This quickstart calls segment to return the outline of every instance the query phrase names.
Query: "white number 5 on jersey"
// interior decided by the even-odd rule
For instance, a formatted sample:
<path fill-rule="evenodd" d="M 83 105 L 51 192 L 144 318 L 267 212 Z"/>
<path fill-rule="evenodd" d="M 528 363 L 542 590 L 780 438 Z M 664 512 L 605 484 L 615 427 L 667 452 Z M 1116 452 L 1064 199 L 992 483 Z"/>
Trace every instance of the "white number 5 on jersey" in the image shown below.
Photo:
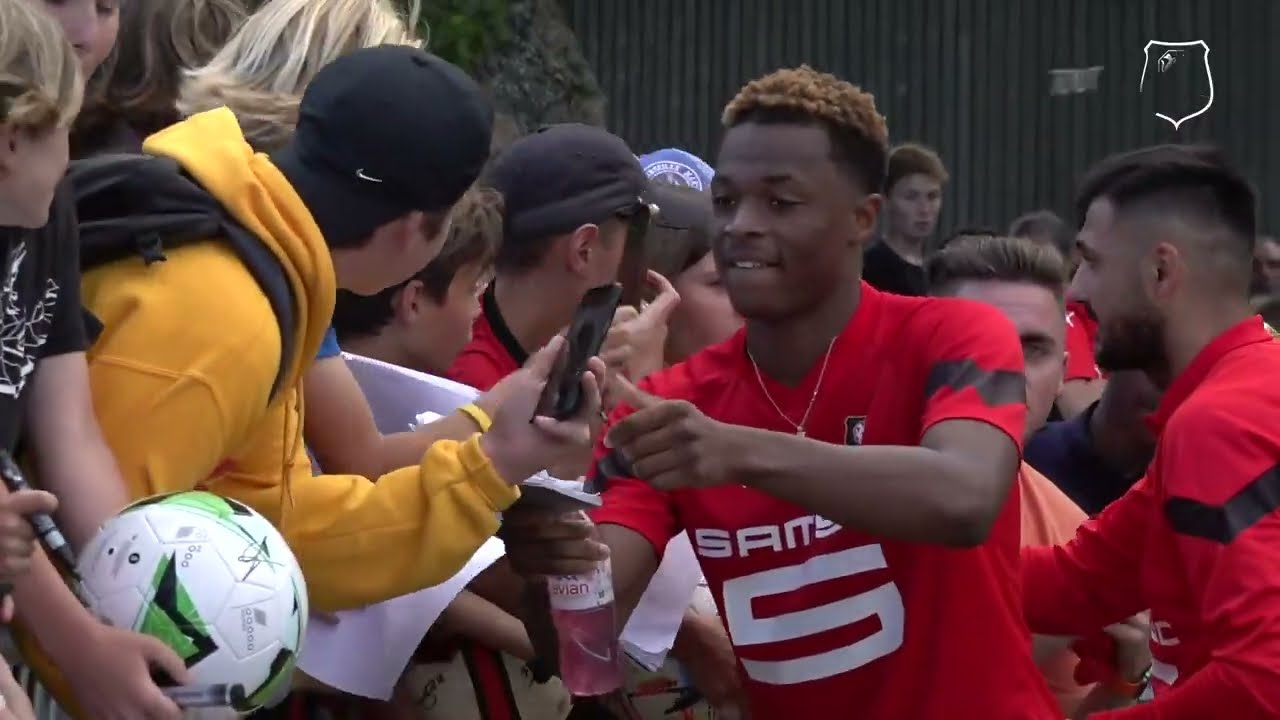
<path fill-rule="evenodd" d="M 880 619 L 880 630 L 849 645 L 813 655 L 781 661 L 742 660 L 746 673 L 757 682 L 781 685 L 817 680 L 853 670 L 895 651 L 903 644 L 905 611 L 900 592 L 894 583 L 889 582 L 871 590 L 821 606 L 766 618 L 755 617 L 752 602 L 758 598 L 788 593 L 815 584 L 887 567 L 881 545 L 873 544 L 813 557 L 800 564 L 763 571 L 724 582 L 722 590 L 726 626 L 735 645 L 742 647 L 780 642 L 817 635 L 874 616 Z"/>

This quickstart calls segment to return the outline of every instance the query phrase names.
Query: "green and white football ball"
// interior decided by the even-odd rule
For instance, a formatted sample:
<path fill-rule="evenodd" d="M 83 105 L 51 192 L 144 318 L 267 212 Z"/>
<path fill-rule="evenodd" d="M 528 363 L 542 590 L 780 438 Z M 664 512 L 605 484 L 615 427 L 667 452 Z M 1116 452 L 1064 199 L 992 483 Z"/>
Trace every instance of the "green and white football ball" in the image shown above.
<path fill-rule="evenodd" d="M 158 637 L 184 659 L 196 684 L 242 685 L 245 698 L 235 709 L 245 713 L 277 698 L 287 687 L 295 666 L 308 615 L 306 586 L 300 567 L 278 530 L 261 515 L 237 501 L 198 491 L 155 496 L 133 503 L 107 522 L 79 556 L 78 566 L 89 608 L 106 623 Z"/>

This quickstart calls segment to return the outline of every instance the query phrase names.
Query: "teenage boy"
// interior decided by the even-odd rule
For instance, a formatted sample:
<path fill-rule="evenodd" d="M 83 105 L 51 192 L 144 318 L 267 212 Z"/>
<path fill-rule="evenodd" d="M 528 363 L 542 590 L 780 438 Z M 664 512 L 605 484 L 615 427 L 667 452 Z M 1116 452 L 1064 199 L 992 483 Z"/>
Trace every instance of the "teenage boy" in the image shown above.
<path fill-rule="evenodd" d="M 473 325 L 480 313 L 480 296 L 491 278 L 493 259 L 501 242 L 503 201 L 494 189 L 477 189 L 469 191 L 456 208 L 449 236 L 438 255 L 407 280 L 368 297 L 340 290 L 335 307 L 333 324 L 340 346 L 351 352 L 431 374 L 443 375 L 472 337 Z"/>
<path fill-rule="evenodd" d="M 942 204 L 942 194 L 948 180 L 946 167 L 937 153 L 923 145 L 908 143 L 893 149 L 889 156 L 885 182 L 885 205 L 886 225 L 882 238 L 866 250 L 863 263 L 863 279 L 879 290 L 898 294 L 915 296 L 924 295 L 926 291 L 923 266 L 929 239 L 935 231 Z"/>
<path fill-rule="evenodd" d="M 648 181 L 637 158 L 623 140 L 600 128 L 578 124 L 558 124 L 519 139 L 506 149 L 489 171 L 487 179 L 504 197 L 504 236 L 495 259 L 495 277 L 482 296 L 480 316 L 475 321 L 472 340 L 454 362 L 447 376 L 484 392 L 521 366 L 532 350 L 542 346 L 569 324 L 586 291 L 617 280 L 628 248 L 647 227 L 651 210 L 645 198 Z M 649 329 L 664 328 L 666 317 L 678 299 L 667 295 L 634 323 Z M 618 359 L 610 367 L 621 368 L 628 365 L 627 344 L 616 341 Z"/>

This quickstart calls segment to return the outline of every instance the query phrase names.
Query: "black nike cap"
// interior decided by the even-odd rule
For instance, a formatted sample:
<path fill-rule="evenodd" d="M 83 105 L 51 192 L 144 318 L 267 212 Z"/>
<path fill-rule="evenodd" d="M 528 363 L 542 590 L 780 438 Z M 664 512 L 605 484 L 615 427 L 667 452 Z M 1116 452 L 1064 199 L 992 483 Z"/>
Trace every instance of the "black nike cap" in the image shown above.
<path fill-rule="evenodd" d="M 478 84 L 459 67 L 413 46 L 383 45 L 352 52 L 323 67 L 307 87 L 301 101 L 297 126 L 290 143 L 271 156 L 305 200 L 330 245 L 343 246 L 359 242 L 379 227 L 412 211 L 435 212 L 449 209 L 476 180 L 489 157 L 494 110 Z"/>
<path fill-rule="evenodd" d="M 601 222 L 620 213 L 626 214 L 643 203 L 648 181 L 638 159 L 622 139 L 601 128 L 583 124 L 566 123 L 547 126 L 512 143 L 498 158 L 487 177 L 492 186 L 503 194 L 505 203 L 504 242 L 527 242 L 574 230 L 584 224 Z"/>

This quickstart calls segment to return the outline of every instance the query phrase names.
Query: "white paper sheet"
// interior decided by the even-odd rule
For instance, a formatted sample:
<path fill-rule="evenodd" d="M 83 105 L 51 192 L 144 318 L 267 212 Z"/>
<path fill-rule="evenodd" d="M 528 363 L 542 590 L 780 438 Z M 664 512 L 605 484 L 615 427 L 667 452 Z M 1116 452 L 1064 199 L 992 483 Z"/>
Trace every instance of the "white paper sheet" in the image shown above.
<path fill-rule="evenodd" d="M 490 539 L 463 570 L 444 584 L 358 610 L 340 613 L 340 622 L 333 626 L 316 619 L 310 622 L 299 663 L 302 670 L 322 682 L 349 693 L 379 699 L 389 699 L 393 686 L 429 627 L 469 581 L 504 554 L 502 541 Z M 409 430 L 474 400 L 480 393 L 469 386 L 357 355 L 343 354 L 370 404 L 379 430 L 385 434 Z M 702 576 L 687 536 L 682 534 L 671 541 L 658 570 L 621 636 L 625 648 L 645 665 L 659 666 L 670 649 L 684 613 Z M 543 474 L 526 482 L 553 485 L 562 482 Z"/>
<path fill-rule="evenodd" d="M 428 629 L 471 580 L 505 553 L 501 541 L 491 537 L 461 571 L 443 584 L 360 609 L 338 613 L 339 621 L 333 625 L 313 617 L 309 622 L 298 666 L 308 675 L 330 686 L 351 694 L 382 700 L 389 699 L 396 683 Z"/>
<path fill-rule="evenodd" d="M 443 378 L 415 371 L 361 356 L 345 353 L 343 356 L 365 395 L 374 413 L 376 425 L 384 435 L 402 432 L 418 426 L 418 415 L 427 412 L 443 415 L 450 413 L 479 396 L 479 392 L 472 387 Z"/>
<path fill-rule="evenodd" d="M 445 583 L 367 607 L 338 613 L 339 620 L 335 625 L 314 617 L 309 620 L 297 666 L 305 673 L 326 685 L 351 694 L 383 700 L 390 699 L 395 684 L 431 625 L 474 577 L 504 554 L 502 542 L 493 537 L 485 543 L 462 570 Z M 427 422 L 470 401 L 479 394 L 474 388 L 359 356 L 344 355 L 372 410 L 377 428 L 385 434 L 407 431 L 416 425 L 421 414 Z"/>
<path fill-rule="evenodd" d="M 651 671 L 656 670 L 662 665 L 671 649 L 685 611 L 690 605 L 696 590 L 703 577 L 700 567 L 687 534 L 682 532 L 669 542 L 659 566 L 622 633 L 623 649 L 637 662 Z"/>

